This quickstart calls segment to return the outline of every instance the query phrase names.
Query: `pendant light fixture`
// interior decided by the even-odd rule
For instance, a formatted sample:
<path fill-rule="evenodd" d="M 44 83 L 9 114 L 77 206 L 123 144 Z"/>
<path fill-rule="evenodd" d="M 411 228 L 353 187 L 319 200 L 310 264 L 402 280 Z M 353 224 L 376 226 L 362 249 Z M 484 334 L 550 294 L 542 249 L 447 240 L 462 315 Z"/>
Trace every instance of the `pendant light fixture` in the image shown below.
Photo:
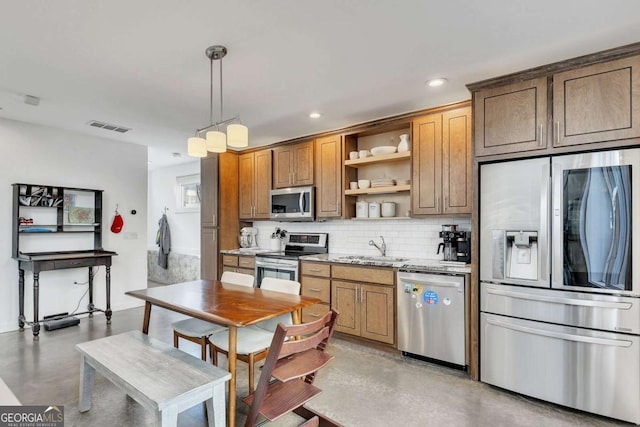
<path fill-rule="evenodd" d="M 228 52 L 226 47 L 218 45 L 207 47 L 205 54 L 210 60 L 210 125 L 201 129 L 197 129 L 195 136 L 188 139 L 188 155 L 194 157 L 206 157 L 208 152 L 221 153 L 225 152 L 228 145 L 235 148 L 242 148 L 248 146 L 248 128 L 240 123 L 239 115 L 224 121 L 223 108 L 223 94 L 222 59 Z M 220 120 L 214 124 L 213 117 L 213 60 L 220 60 Z M 221 130 L 226 125 L 226 134 Z"/>

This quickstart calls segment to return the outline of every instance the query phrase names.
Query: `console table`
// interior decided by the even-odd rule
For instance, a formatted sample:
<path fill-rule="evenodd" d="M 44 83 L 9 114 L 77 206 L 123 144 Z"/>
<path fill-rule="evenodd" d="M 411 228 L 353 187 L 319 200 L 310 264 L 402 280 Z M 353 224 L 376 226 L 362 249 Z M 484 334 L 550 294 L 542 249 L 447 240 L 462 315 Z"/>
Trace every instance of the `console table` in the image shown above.
<path fill-rule="evenodd" d="M 32 326 L 33 337 L 37 340 L 40 332 L 40 324 L 44 319 L 39 319 L 39 275 L 41 271 L 86 267 L 89 269 L 88 284 L 89 302 L 87 311 L 53 317 L 46 320 L 58 320 L 73 315 L 88 314 L 91 318 L 94 312 L 105 312 L 107 324 L 111 323 L 112 311 L 110 307 L 110 269 L 112 262 L 112 256 L 118 255 L 114 252 L 103 250 L 89 250 L 87 251 L 64 251 L 54 252 L 20 253 L 17 258 L 19 273 L 19 327 L 23 330 L 25 324 Z M 93 301 L 93 270 L 94 266 L 105 266 L 106 274 L 106 309 L 95 308 Z M 25 282 L 24 278 L 25 270 L 33 272 L 33 322 L 27 321 L 24 314 L 24 306 L 25 302 L 24 293 Z"/>

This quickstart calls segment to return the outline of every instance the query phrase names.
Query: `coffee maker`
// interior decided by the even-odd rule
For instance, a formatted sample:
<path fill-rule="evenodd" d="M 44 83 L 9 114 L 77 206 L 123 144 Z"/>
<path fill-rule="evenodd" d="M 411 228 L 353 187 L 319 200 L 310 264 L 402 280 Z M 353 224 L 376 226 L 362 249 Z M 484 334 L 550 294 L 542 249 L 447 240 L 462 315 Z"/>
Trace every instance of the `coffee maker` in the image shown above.
<path fill-rule="evenodd" d="M 444 261 L 454 261 L 466 263 L 470 262 L 471 252 L 470 240 L 471 232 L 469 231 L 457 231 L 457 225 L 443 225 L 439 237 L 443 239 L 443 242 L 438 245 L 437 254 L 439 254 L 442 248 L 444 256 Z"/>

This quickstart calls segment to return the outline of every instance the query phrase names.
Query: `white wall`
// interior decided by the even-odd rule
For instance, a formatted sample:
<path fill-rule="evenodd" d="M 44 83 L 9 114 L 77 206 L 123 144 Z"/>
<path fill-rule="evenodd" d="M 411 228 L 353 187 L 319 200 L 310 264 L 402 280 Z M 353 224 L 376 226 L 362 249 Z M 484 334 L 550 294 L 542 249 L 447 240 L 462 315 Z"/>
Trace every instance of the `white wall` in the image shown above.
<path fill-rule="evenodd" d="M 329 249 L 330 253 L 361 255 L 380 255 L 375 247 L 367 245 L 370 239 L 379 244 L 381 240 L 378 236 L 383 236 L 387 246 L 386 255 L 395 256 L 428 259 L 443 259 L 442 251 L 436 255 L 438 244 L 443 241 L 438 236 L 443 224 L 459 224 L 458 230 L 470 230 L 470 218 L 438 217 L 425 219 L 371 220 L 331 220 L 324 222 L 314 222 L 310 223 L 298 222 L 276 222 L 266 221 L 254 222 L 253 226 L 258 229 L 258 245 L 262 248 L 270 248 L 270 236 L 276 227 L 296 232 L 324 232 L 329 233 Z"/>
<path fill-rule="evenodd" d="M 200 173 L 200 160 L 178 165 L 157 169 L 149 172 L 148 177 L 149 194 L 148 207 L 149 216 L 148 221 L 147 243 L 148 249 L 158 249 L 155 241 L 159 220 L 165 207 L 168 207 L 167 216 L 170 228 L 172 252 L 188 255 L 200 256 L 200 212 L 179 212 L 177 206 L 176 177 Z"/>
<path fill-rule="evenodd" d="M 0 325 L 0 332 L 17 329 L 18 307 L 18 279 L 17 262 L 11 258 L 12 183 L 55 185 L 103 190 L 103 248 L 117 252 L 111 270 L 111 303 L 113 311 L 141 305 L 141 301 L 124 295 L 125 291 L 147 287 L 146 243 L 147 239 L 147 147 L 10 120 L 0 119 L 0 237 Z M 40 316 L 73 311 L 88 286 L 73 285 L 73 281 L 86 282 L 88 273 L 86 268 L 43 272 L 40 276 Z M 100 308 L 105 308 L 105 267 L 100 267 L 94 282 L 94 303 Z M 32 304 L 32 275 L 27 272 L 25 279 L 25 313 L 28 319 L 33 319 Z M 119 234 L 111 233 L 110 226 L 117 203 L 125 222 L 123 231 Z M 85 296 L 80 305 L 80 311 L 86 310 L 87 300 Z M 35 236 L 36 239 L 67 237 L 67 236 Z M 138 212 L 135 216 L 129 213 L 133 208 Z"/>

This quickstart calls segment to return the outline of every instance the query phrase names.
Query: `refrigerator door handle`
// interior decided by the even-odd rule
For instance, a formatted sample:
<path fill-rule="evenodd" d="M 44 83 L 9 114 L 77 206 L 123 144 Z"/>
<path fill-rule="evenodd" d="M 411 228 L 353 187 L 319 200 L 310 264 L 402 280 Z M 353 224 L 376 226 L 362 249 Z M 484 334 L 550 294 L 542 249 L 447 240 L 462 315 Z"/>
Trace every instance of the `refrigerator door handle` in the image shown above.
<path fill-rule="evenodd" d="M 549 242 L 549 225 L 550 219 L 549 215 L 550 187 L 551 183 L 550 168 L 548 163 L 542 166 L 540 188 L 540 232 L 538 237 L 539 243 L 539 276 L 538 280 L 548 286 L 550 277 L 549 268 L 550 251 Z"/>
<path fill-rule="evenodd" d="M 487 288 L 487 293 L 492 295 L 508 297 L 527 300 L 559 304 L 590 307 L 621 310 L 628 310 L 632 308 L 632 303 L 622 302 L 615 302 L 591 300 L 586 300 L 570 298 L 566 298 L 543 295 L 536 295 L 529 293 L 490 288 Z"/>
<path fill-rule="evenodd" d="M 486 322 L 492 325 L 505 328 L 520 332 L 547 337 L 560 339 L 568 341 L 581 342 L 590 344 L 629 348 L 632 344 L 632 341 L 601 338 L 580 336 L 567 333 L 557 332 L 517 325 L 492 319 L 486 319 Z"/>

